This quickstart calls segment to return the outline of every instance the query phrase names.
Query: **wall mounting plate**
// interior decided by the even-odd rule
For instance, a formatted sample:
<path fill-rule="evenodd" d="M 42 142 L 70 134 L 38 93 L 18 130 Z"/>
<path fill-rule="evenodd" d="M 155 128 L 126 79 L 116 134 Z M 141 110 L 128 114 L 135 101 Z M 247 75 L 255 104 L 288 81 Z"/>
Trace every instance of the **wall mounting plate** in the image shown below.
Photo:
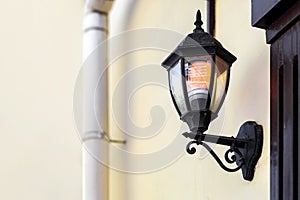
<path fill-rule="evenodd" d="M 243 162 L 245 162 L 244 163 L 241 169 L 242 169 L 243 178 L 249 181 L 253 180 L 255 169 L 255 167 L 260 157 L 262 152 L 263 140 L 263 127 L 255 122 L 253 121 L 246 121 L 240 128 L 238 134 L 236 138 L 239 139 L 244 139 L 248 140 L 247 144 L 246 144 L 245 148 L 238 148 L 241 153 L 243 156 L 243 161 L 239 158 L 241 158 L 240 155 L 236 154 L 237 160 L 236 162 L 238 166 Z"/>

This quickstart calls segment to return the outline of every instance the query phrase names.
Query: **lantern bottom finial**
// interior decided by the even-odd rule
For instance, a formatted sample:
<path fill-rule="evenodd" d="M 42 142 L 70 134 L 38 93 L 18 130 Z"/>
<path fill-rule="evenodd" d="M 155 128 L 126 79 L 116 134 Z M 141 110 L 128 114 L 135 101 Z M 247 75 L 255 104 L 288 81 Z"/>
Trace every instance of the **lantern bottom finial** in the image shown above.
<path fill-rule="evenodd" d="M 192 132 L 201 134 L 205 132 L 208 128 L 209 125 L 211 121 L 211 111 L 207 110 L 205 111 L 192 111 L 182 116 L 181 119 L 182 120 L 188 124 L 189 128 Z"/>

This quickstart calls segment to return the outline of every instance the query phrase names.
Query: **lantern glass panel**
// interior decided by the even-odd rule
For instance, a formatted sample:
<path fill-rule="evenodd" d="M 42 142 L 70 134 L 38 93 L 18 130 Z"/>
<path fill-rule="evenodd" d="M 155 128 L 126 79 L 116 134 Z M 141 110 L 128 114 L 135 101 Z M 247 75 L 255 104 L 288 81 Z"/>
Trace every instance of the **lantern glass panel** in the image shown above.
<path fill-rule="evenodd" d="M 217 113 L 222 105 L 224 97 L 225 97 L 226 93 L 226 87 L 229 74 L 229 64 L 222 59 L 217 56 L 216 55 L 215 61 L 216 69 L 215 67 L 215 72 L 214 77 L 215 75 L 214 84 L 214 88 L 212 93 L 212 97 L 210 107 L 210 109 L 212 112 L 217 114 Z"/>
<path fill-rule="evenodd" d="M 212 57 L 209 55 L 202 55 L 204 56 L 186 57 L 185 60 L 185 75 L 187 91 L 188 97 L 192 111 L 199 110 L 206 110 L 207 108 L 207 104 L 209 93 L 212 68 Z"/>
<path fill-rule="evenodd" d="M 183 87 L 183 83 L 184 79 L 182 75 L 182 69 L 181 65 L 182 61 L 180 59 L 177 64 L 169 70 L 169 85 L 171 93 L 172 97 L 173 96 L 178 109 L 179 109 L 180 113 L 178 114 L 182 114 L 186 112 L 187 110 L 186 102 L 185 101 Z"/>

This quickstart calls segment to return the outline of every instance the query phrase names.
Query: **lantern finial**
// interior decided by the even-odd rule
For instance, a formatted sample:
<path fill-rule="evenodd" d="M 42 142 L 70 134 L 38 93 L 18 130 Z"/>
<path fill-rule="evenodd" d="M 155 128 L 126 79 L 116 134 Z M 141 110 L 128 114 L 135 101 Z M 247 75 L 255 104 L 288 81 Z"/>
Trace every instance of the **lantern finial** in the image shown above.
<path fill-rule="evenodd" d="M 194 30 L 194 32 L 199 32 L 199 31 L 203 32 L 204 31 L 202 27 L 201 27 L 203 23 L 201 19 L 201 14 L 200 10 L 198 10 L 196 16 L 196 22 L 195 20 L 194 24 L 196 27 Z"/>

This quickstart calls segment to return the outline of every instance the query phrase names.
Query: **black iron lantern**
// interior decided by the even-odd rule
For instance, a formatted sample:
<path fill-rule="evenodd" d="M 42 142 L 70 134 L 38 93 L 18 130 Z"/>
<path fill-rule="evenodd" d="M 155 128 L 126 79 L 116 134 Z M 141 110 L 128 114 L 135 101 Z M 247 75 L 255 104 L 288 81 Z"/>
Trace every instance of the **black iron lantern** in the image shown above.
<path fill-rule="evenodd" d="M 202 29 L 201 13 L 198 9 L 195 24 L 196 27 L 192 33 L 188 35 L 166 59 L 161 65 L 167 69 L 169 78 L 169 86 L 172 99 L 176 109 L 181 119 L 188 124 L 191 132 L 183 133 L 184 136 L 193 139 L 187 146 L 187 152 L 191 154 L 195 153 L 196 149 L 191 144 L 203 145 L 210 152 L 224 170 L 232 172 L 242 169 L 244 179 L 249 180 L 253 180 L 255 166 L 261 154 L 262 149 L 263 133 L 262 126 L 250 121 L 246 122 L 242 125 L 236 138 L 210 135 L 204 133 L 208 128 L 210 122 L 216 118 L 225 98 L 229 84 L 230 76 L 230 68 L 232 64 L 237 58 L 228 51 L 215 39 L 209 34 Z M 228 163 L 236 163 L 237 167 L 233 169 L 225 166 L 211 148 L 205 142 L 210 142 L 230 146 L 230 148 L 225 154 L 225 158 Z M 229 153 L 234 153 L 230 158 Z"/>

